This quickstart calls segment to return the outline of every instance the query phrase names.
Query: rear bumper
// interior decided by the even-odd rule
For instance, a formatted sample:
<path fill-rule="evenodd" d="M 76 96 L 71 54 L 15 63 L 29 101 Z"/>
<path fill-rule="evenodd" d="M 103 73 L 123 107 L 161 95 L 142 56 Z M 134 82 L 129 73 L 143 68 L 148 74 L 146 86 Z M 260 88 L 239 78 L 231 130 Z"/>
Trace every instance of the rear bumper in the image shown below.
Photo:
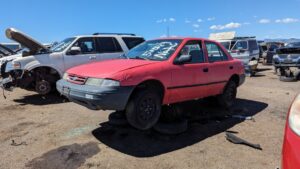
<path fill-rule="evenodd" d="M 108 87 L 102 87 L 83 85 L 74 84 L 62 79 L 57 82 L 56 86 L 58 91 L 63 95 L 67 97 L 71 101 L 76 103 L 93 110 L 124 110 L 131 94 L 134 88 L 133 86 Z"/>
<path fill-rule="evenodd" d="M 272 64 L 276 67 L 299 67 L 300 69 L 300 63 L 292 63 L 288 64 L 282 63 L 274 63 Z"/>

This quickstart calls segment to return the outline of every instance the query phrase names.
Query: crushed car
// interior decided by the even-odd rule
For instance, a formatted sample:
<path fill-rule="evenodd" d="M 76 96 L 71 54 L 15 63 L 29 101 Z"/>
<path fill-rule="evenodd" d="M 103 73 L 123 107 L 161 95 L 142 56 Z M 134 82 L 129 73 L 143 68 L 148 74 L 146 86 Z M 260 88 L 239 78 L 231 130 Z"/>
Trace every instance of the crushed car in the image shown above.
<path fill-rule="evenodd" d="M 243 61 L 247 75 L 253 76 L 256 74 L 259 57 L 260 52 L 256 37 L 239 37 L 235 35 L 237 33 L 233 32 L 223 32 L 221 33 L 216 33 L 210 34 L 209 40 L 210 39 L 215 40 L 219 42 L 226 48 L 233 58 L 239 59 Z"/>
<path fill-rule="evenodd" d="M 236 98 L 237 89 L 245 80 L 245 75 L 244 64 L 239 60 L 232 58 L 225 48 L 217 42 L 210 40 L 198 38 L 163 38 L 145 42 L 132 49 L 121 58 L 77 66 L 67 70 L 62 79 L 57 82 L 57 90 L 63 95 L 70 99 L 69 100 L 93 110 L 116 110 L 124 113 L 130 125 L 141 130 L 146 130 L 154 126 L 160 117 L 162 105 L 167 105 L 180 102 L 208 97 L 215 96 L 218 104 L 225 107 L 229 107 L 233 105 Z"/>
<path fill-rule="evenodd" d="M 300 42 L 295 42 L 288 44 L 284 47 L 280 48 L 276 50 L 276 55 L 273 56 L 273 64 L 275 68 L 276 72 L 277 72 L 278 69 L 280 72 L 280 80 L 285 81 L 292 81 L 299 80 L 300 76 L 299 69 L 300 71 Z"/>
<path fill-rule="evenodd" d="M 66 70 L 77 65 L 116 58 L 133 47 L 144 41 L 144 38 L 133 34 L 111 33 L 97 33 L 90 35 L 84 35 L 67 38 L 61 42 L 50 48 L 40 43 L 21 32 L 13 28 L 6 29 L 6 35 L 8 38 L 18 42 L 23 46 L 29 49 L 29 51 L 23 51 L 22 54 L 14 55 L 1 61 L 1 72 L 2 80 L 0 80 L 0 86 L 6 89 L 10 89 L 13 87 L 18 87 L 29 90 L 33 90 L 40 94 L 44 95 L 56 90 L 55 83 L 61 78 Z"/>

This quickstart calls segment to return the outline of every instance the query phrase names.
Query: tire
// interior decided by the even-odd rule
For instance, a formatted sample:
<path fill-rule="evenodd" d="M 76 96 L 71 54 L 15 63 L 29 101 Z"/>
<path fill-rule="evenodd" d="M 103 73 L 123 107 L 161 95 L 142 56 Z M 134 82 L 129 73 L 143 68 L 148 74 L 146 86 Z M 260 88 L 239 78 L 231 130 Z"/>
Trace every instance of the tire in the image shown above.
<path fill-rule="evenodd" d="M 172 104 L 174 105 L 164 106 L 162 108 L 162 113 L 161 111 L 160 121 L 165 122 L 171 122 L 175 121 L 180 120 L 183 118 L 183 111 L 181 106 L 176 104 Z"/>
<path fill-rule="evenodd" d="M 234 103 L 236 99 L 237 89 L 237 85 L 234 81 L 230 80 L 227 84 L 222 94 L 217 97 L 219 105 L 225 108 L 230 108 Z"/>
<path fill-rule="evenodd" d="M 121 111 L 118 111 L 111 113 L 108 118 L 109 119 L 108 123 L 109 121 L 109 124 L 117 126 L 123 126 L 128 124 L 128 122 L 126 118 L 125 113 Z"/>
<path fill-rule="evenodd" d="M 161 112 L 162 103 L 162 99 L 159 93 L 155 90 L 145 88 L 147 89 L 136 91 L 134 95 L 132 97 L 127 105 L 126 110 L 126 116 L 128 121 L 130 125 L 140 130 L 146 130 L 151 128 L 156 124 L 159 119 Z"/>
<path fill-rule="evenodd" d="M 41 80 L 41 81 L 36 82 L 35 88 L 36 92 L 42 95 L 46 95 L 48 94 L 53 90 L 52 87 L 51 83 L 45 80 Z"/>
<path fill-rule="evenodd" d="M 287 82 L 294 82 L 298 80 L 296 79 L 298 78 L 294 77 L 280 76 L 279 79 L 280 81 Z"/>
<path fill-rule="evenodd" d="M 164 123 L 160 122 L 156 124 L 156 125 L 152 128 L 156 131 L 162 134 L 169 134 L 171 135 L 178 134 L 182 133 L 186 131 L 188 127 L 188 121 L 186 119 L 182 119 L 179 121 L 168 123 Z"/>

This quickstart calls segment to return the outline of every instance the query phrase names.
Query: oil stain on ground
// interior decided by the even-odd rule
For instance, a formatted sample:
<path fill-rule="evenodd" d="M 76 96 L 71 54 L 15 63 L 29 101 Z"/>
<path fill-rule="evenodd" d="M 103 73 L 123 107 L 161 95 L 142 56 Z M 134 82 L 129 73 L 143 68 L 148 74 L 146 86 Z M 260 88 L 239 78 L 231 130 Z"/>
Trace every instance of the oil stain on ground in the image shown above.
<path fill-rule="evenodd" d="M 50 151 L 46 153 L 41 156 L 34 159 L 28 162 L 25 166 L 32 169 L 76 169 L 85 163 L 86 159 L 87 159 L 95 155 L 100 152 L 100 150 L 98 146 L 98 143 L 92 142 L 88 142 L 90 143 L 82 144 L 75 144 L 63 146 L 56 149 Z"/>

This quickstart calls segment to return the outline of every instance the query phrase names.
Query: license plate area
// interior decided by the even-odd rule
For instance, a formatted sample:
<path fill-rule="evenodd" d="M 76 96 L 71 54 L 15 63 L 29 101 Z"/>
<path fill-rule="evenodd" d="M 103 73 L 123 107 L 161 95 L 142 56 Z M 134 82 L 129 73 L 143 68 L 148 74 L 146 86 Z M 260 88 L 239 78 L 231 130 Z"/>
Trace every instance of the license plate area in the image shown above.
<path fill-rule="evenodd" d="M 69 95 L 70 91 L 70 88 L 68 87 L 63 87 L 62 90 L 63 94 L 68 95 Z"/>

